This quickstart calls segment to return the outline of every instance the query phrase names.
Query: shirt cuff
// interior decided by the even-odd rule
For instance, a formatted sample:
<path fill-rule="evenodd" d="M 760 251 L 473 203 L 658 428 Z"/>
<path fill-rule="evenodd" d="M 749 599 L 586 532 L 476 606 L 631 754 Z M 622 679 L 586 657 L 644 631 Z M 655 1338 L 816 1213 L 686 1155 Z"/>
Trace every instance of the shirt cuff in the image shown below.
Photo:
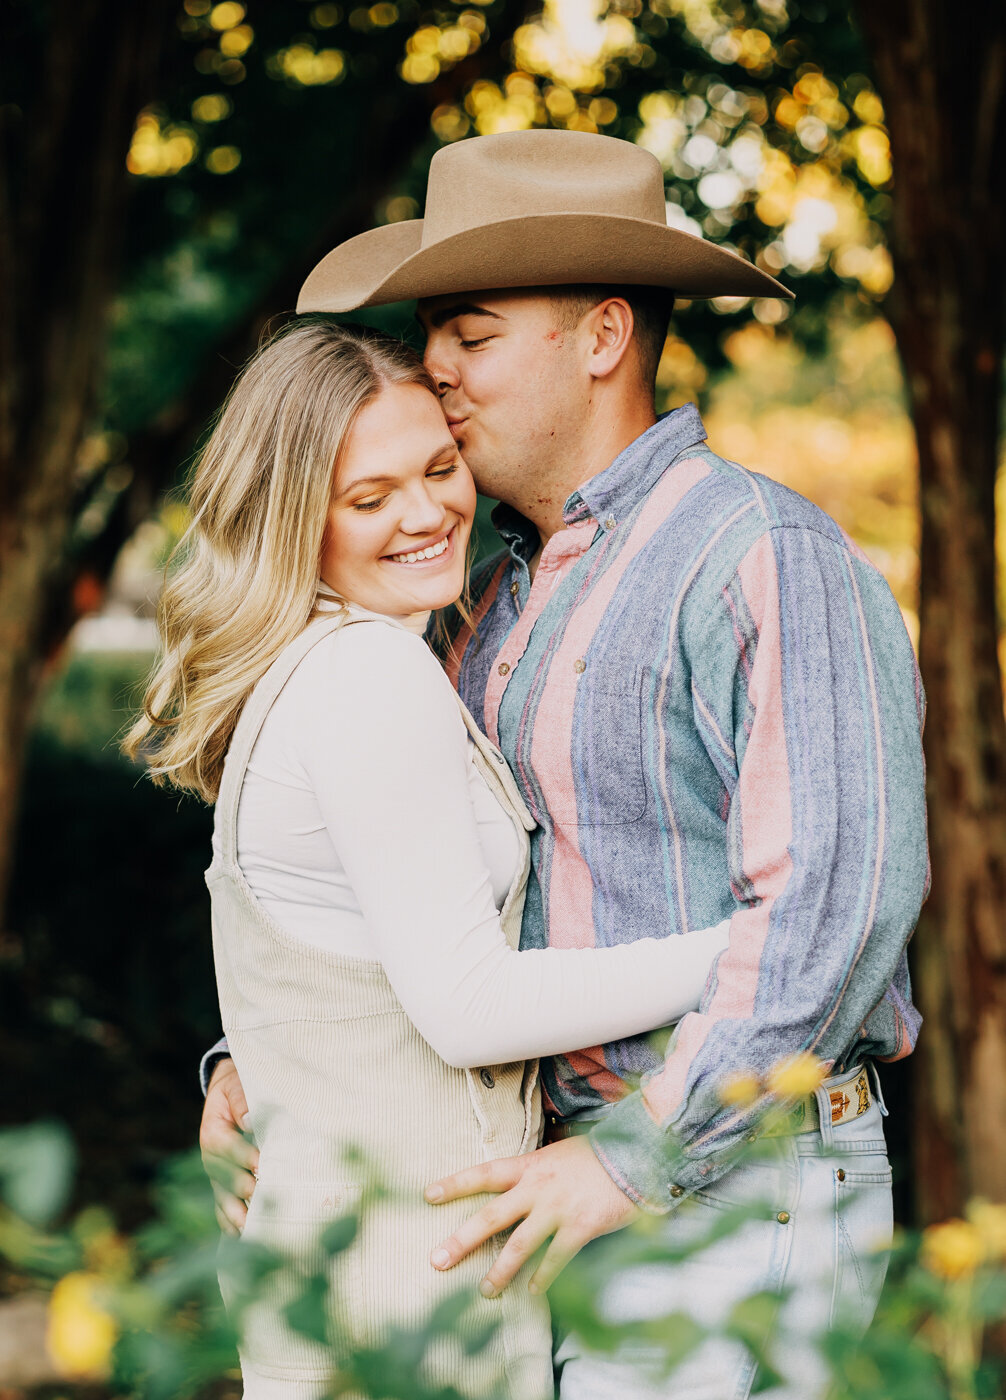
<path fill-rule="evenodd" d="M 231 1058 L 226 1037 L 222 1037 L 213 1047 L 204 1054 L 200 1063 L 199 1072 L 200 1084 L 204 1098 L 208 1091 L 209 1083 L 216 1066 L 222 1059 Z"/>
<path fill-rule="evenodd" d="M 636 1091 L 619 1102 L 590 1132 L 589 1139 L 596 1156 L 608 1174 L 623 1193 L 645 1212 L 666 1215 L 694 1191 L 707 1185 L 725 1169 L 725 1164 L 715 1165 L 710 1161 L 686 1156 L 672 1130 L 661 1127 L 649 1115 L 640 1092 Z"/>

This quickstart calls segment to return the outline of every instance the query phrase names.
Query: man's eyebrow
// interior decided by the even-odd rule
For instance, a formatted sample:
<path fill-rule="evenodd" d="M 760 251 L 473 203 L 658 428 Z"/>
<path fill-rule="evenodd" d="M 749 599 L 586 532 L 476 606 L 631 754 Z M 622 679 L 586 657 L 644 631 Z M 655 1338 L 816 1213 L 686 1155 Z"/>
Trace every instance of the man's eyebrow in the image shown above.
<path fill-rule="evenodd" d="M 340 491 L 339 496 L 343 497 L 363 487 L 393 483 L 399 479 L 395 476 L 379 474 L 370 476 L 356 478 Z M 453 438 L 436 449 L 429 457 L 424 467 L 424 471 L 448 454 L 454 455 L 457 451 L 457 445 Z"/>
<path fill-rule="evenodd" d="M 452 319 L 464 315 L 475 315 L 497 319 L 505 319 L 499 315 L 486 308 L 470 302 L 456 302 L 428 313 L 428 323 L 434 329 L 439 329 Z M 417 320 L 425 327 L 422 317 L 417 310 Z"/>

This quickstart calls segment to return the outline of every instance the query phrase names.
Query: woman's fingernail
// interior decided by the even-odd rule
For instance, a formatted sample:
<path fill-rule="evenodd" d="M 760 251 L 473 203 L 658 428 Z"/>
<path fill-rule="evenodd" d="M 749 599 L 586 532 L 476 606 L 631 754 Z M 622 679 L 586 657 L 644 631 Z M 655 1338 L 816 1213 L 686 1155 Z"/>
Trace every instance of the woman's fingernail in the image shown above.
<path fill-rule="evenodd" d="M 430 1185 L 425 1190 L 425 1197 L 428 1201 L 433 1202 L 441 1200 L 444 1194 L 442 1186 L 437 1185 Z"/>
<path fill-rule="evenodd" d="M 241 1129 L 245 1132 L 251 1132 L 251 1123 L 250 1114 L 246 1113 L 241 1119 L 240 1124 Z"/>
<path fill-rule="evenodd" d="M 497 1290 L 487 1278 L 480 1283 L 479 1290 L 482 1296 L 488 1298 L 495 1298 Z"/>
<path fill-rule="evenodd" d="M 431 1263 L 438 1268 L 444 1268 L 448 1266 L 450 1262 L 450 1257 L 448 1251 L 443 1248 L 437 1248 L 431 1255 Z"/>

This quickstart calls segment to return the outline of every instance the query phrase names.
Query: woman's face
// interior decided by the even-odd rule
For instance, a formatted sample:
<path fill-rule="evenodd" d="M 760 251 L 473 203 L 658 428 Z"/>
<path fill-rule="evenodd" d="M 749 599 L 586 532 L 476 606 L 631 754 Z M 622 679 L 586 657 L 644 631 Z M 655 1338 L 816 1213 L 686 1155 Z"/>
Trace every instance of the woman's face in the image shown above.
<path fill-rule="evenodd" d="M 343 598 L 373 611 L 399 616 L 444 607 L 458 598 L 464 585 L 466 552 L 476 505 L 475 488 L 435 396 L 423 386 L 389 384 L 358 415 L 335 476 L 333 497 L 327 520 L 320 565 L 321 578 Z"/>

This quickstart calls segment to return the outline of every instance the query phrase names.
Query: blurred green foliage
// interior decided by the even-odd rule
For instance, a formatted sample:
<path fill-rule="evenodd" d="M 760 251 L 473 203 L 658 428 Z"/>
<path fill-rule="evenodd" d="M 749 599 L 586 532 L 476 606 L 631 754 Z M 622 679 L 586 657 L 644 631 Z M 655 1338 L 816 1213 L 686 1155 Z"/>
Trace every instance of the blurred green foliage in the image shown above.
<path fill-rule="evenodd" d="M 235 1394 L 236 1338 L 246 1306 L 267 1293 L 274 1278 L 290 1269 L 297 1286 L 284 1314 L 291 1328 L 344 1358 L 332 1380 L 331 1397 L 351 1392 L 379 1400 L 464 1400 L 458 1390 L 423 1380 L 423 1358 L 455 1325 L 468 1303 L 460 1292 L 449 1297 L 417 1328 L 391 1328 L 380 1345 L 355 1345 L 329 1296 L 340 1255 L 353 1246 L 357 1220 L 347 1216 L 328 1227 L 320 1241 L 324 1267 L 307 1275 L 273 1251 L 235 1239 L 218 1241 L 211 1196 L 196 1153 L 182 1155 L 163 1165 L 154 1190 L 155 1216 L 132 1235 L 122 1233 L 110 1211 L 90 1206 L 64 1216 L 65 1184 L 73 1163 L 73 1141 L 59 1127 L 40 1125 L 0 1133 L 0 1256 L 25 1284 L 48 1293 L 48 1346 L 70 1389 L 134 1400 L 175 1400 Z M 833 1400 L 991 1400 L 1002 1393 L 1003 1367 L 983 1355 L 982 1336 L 1006 1319 L 1006 1208 L 976 1204 L 971 1219 L 898 1236 L 877 1318 L 864 1340 L 843 1320 L 816 1341 L 834 1377 Z M 601 1355 L 636 1340 L 658 1346 L 670 1372 L 710 1335 L 742 1341 L 759 1363 L 754 1395 L 778 1382 L 777 1369 L 787 1341 L 778 1321 L 787 1293 L 758 1293 L 737 1303 L 719 1328 L 709 1330 L 679 1312 L 635 1324 L 611 1322 L 602 1300 L 606 1285 L 618 1269 L 686 1260 L 770 1209 L 755 1205 L 715 1213 L 711 1229 L 672 1255 L 660 1242 L 650 1219 L 608 1238 L 566 1269 L 551 1289 L 550 1302 L 560 1331 L 574 1329 Z M 226 1272 L 237 1297 L 229 1320 L 224 1314 L 217 1286 L 217 1268 Z"/>

